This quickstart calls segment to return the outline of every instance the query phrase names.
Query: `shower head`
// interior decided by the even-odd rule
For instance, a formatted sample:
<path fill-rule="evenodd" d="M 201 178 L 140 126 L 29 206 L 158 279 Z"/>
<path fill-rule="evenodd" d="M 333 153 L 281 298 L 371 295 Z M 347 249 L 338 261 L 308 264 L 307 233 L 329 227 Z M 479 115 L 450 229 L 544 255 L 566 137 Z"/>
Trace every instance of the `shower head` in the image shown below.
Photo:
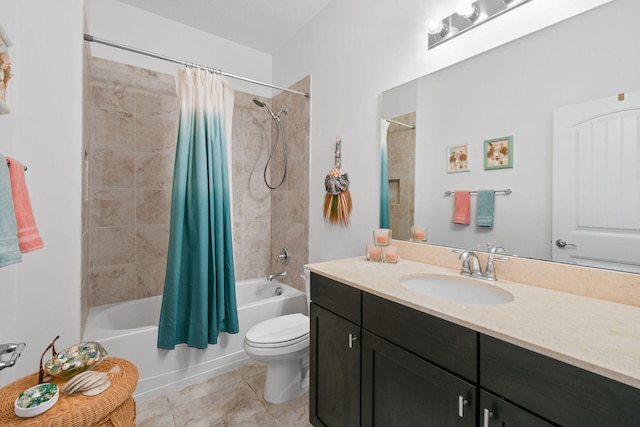
<path fill-rule="evenodd" d="M 262 107 L 266 107 L 266 105 L 263 101 L 258 98 L 254 98 L 253 101 L 257 106 Z"/>
<path fill-rule="evenodd" d="M 253 101 L 257 106 L 266 108 L 270 114 L 273 119 L 279 121 L 279 115 L 280 114 L 276 115 L 267 104 L 258 98 L 253 98 Z"/>

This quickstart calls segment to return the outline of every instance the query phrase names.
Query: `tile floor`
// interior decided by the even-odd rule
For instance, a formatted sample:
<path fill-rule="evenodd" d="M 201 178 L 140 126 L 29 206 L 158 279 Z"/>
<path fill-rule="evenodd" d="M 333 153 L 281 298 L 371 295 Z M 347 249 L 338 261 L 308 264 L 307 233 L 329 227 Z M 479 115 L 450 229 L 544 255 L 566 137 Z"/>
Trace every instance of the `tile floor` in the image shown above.
<path fill-rule="evenodd" d="M 271 404 L 263 400 L 263 391 L 266 372 L 266 366 L 255 361 L 239 368 L 144 402 L 137 403 L 137 427 L 199 427 L 209 426 L 248 427 L 310 427 L 309 417 L 308 394 L 293 401 L 278 405 Z"/>

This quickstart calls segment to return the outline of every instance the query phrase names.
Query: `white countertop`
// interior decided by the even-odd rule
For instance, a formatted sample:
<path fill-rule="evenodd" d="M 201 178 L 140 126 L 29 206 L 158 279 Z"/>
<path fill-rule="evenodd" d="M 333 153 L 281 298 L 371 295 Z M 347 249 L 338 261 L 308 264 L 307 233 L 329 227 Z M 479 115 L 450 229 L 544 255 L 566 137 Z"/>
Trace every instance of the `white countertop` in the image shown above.
<path fill-rule="evenodd" d="M 458 271 L 403 259 L 397 264 L 386 264 L 366 261 L 365 257 L 356 257 L 307 265 L 311 271 L 370 293 L 469 328 L 474 330 L 635 387 L 640 389 L 640 308 L 628 305 L 502 280 L 488 283 L 510 292 L 514 297 L 514 301 L 498 305 L 477 305 L 448 301 L 410 291 L 400 284 L 400 279 L 407 276 L 425 274 L 447 274 L 459 276 Z"/>

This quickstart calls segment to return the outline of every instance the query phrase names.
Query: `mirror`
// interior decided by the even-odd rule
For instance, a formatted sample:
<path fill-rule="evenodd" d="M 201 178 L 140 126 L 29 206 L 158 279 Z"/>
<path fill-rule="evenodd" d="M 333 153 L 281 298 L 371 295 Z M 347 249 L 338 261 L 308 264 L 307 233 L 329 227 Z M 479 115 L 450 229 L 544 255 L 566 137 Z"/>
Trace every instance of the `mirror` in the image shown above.
<path fill-rule="evenodd" d="M 383 118 L 395 119 L 415 112 L 415 190 L 413 224 L 427 226 L 429 234 L 428 243 L 448 246 L 486 249 L 486 243 L 503 246 L 509 254 L 545 260 L 551 260 L 552 244 L 559 236 L 552 236 L 552 190 L 553 113 L 558 107 L 616 95 L 620 92 L 640 90 L 640 57 L 637 53 L 640 46 L 640 12 L 634 0 L 616 0 L 451 66 L 384 92 L 381 97 Z M 444 195 L 446 191 L 492 189 L 512 189 L 512 194 L 496 193 L 494 227 L 477 227 L 473 216 L 476 200 L 472 195 L 472 217 L 470 226 L 452 223 L 453 197 Z M 513 138 L 513 164 L 511 168 L 484 170 L 485 141 L 505 137 Z M 447 171 L 449 147 L 468 146 L 468 171 L 452 173 Z M 383 203 L 380 211 L 390 210 L 389 224 L 405 224 L 394 218 L 394 207 Z M 408 237 L 406 228 L 393 233 L 394 238 Z M 395 156 L 389 145 L 388 158 Z M 383 126 L 382 137 L 387 141 Z"/>

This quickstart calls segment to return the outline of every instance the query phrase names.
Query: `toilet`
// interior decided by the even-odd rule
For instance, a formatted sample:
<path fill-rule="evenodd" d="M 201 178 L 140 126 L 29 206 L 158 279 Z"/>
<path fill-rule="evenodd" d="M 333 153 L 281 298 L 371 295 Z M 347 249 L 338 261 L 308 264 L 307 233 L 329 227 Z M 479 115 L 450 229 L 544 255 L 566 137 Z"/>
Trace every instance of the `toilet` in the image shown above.
<path fill-rule="evenodd" d="M 264 398 L 267 402 L 278 404 L 293 400 L 307 393 L 309 388 L 309 355 L 310 327 L 309 318 L 300 312 L 269 319 L 259 323 L 251 328 L 246 334 L 244 341 L 244 348 L 248 356 L 267 365 L 267 372 L 264 391 Z M 309 272 L 305 269 L 305 286 L 308 307 L 310 298 L 309 285 Z"/>

